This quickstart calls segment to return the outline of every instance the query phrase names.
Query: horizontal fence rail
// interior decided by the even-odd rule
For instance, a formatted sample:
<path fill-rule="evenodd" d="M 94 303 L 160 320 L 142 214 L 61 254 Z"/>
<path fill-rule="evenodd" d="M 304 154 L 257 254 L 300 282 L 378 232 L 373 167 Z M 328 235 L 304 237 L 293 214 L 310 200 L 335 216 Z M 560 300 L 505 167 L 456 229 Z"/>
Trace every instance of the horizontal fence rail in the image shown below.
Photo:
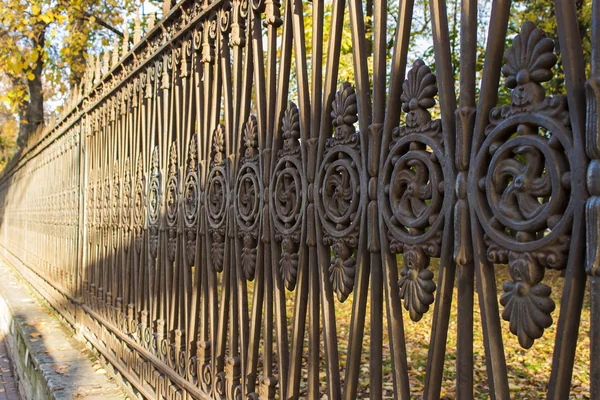
<path fill-rule="evenodd" d="M 460 57 L 453 61 L 445 0 L 429 0 L 435 68 L 412 56 L 410 38 L 414 1 L 401 0 L 394 31 L 388 29 L 388 2 L 272 0 L 185 0 L 173 6 L 166 2 L 162 22 L 149 21 L 144 38 L 137 18 L 133 37 L 100 56 L 90 58 L 84 83 L 74 91 L 60 118 L 35 134 L 0 177 L 0 241 L 2 253 L 93 347 L 134 397 L 164 399 L 313 399 L 439 398 L 451 359 L 456 399 L 470 399 L 483 390 L 492 399 L 525 398 L 511 388 L 505 348 L 507 336 L 515 335 L 521 348 L 530 349 L 554 323 L 555 346 L 547 386 L 547 399 L 569 399 L 587 279 L 591 306 L 590 354 L 590 399 L 600 399 L 600 129 L 598 119 L 600 88 L 600 0 L 592 1 L 591 43 L 582 43 L 575 1 L 555 0 L 553 14 L 559 28 L 556 42 L 529 21 L 506 47 L 511 1 L 493 0 L 483 70 L 477 76 L 478 1 L 461 0 Z M 406 326 L 428 323 L 427 360 L 416 389 Z M 353 77 L 340 77 L 341 41 L 351 40 Z M 562 293 L 553 293 L 543 278 L 551 270 L 561 271 Z M 546 83 L 554 79 L 558 61 L 565 77 L 558 94 L 548 95 Z M 497 292 L 498 269 L 509 271 L 501 295 Z M 487 368 L 483 385 L 474 375 L 475 368 Z M 473 347 L 479 329 L 483 335 L 484 350 Z M 498 100 L 501 84 L 510 92 L 506 103 Z M 453 351 L 446 345 L 451 329 L 457 332 Z M 591 67 L 584 60 L 584 45 L 591 48 Z M 455 81 L 452 62 L 459 66 L 460 79 Z M 391 47 L 391 63 L 387 63 L 388 41 Z M 349 325 L 338 319 L 349 313 Z"/>

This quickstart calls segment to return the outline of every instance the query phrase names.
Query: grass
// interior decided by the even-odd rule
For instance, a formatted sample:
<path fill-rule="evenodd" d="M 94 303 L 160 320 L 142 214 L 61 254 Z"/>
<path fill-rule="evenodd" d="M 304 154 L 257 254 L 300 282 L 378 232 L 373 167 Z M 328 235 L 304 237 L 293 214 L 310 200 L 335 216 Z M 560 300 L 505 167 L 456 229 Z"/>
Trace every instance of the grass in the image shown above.
<path fill-rule="evenodd" d="M 520 347 L 517 337 L 510 333 L 508 323 L 502 319 L 502 333 L 511 393 L 511 397 L 524 400 L 545 398 L 551 370 L 558 316 L 560 312 L 560 297 L 564 280 L 557 271 L 548 270 L 544 282 L 552 288 L 552 297 L 557 306 L 552 315 L 554 322 L 534 344 L 531 348 L 526 350 Z M 433 312 L 433 304 L 428 313 L 417 323 L 411 321 L 404 309 L 404 324 L 412 398 L 417 399 L 422 397 Z M 589 291 L 586 291 L 579 332 L 571 389 L 571 399 L 590 399 L 589 365 L 590 361 L 589 348 L 590 311 L 589 304 Z M 475 293 L 474 304 L 474 393 L 476 399 L 489 399 L 489 392 L 478 298 Z M 442 387 L 442 398 L 454 399 L 456 395 L 455 384 L 455 371 L 457 320 L 457 292 L 455 288 L 454 293 L 448 335 Z M 352 312 L 352 296 L 345 303 L 336 303 L 336 315 L 341 374 L 343 380 L 345 363 Z M 370 344 L 369 311 L 368 309 L 363 344 L 358 398 L 369 398 L 369 348 Z M 384 398 L 393 398 L 392 369 L 386 326 L 384 325 L 383 367 L 384 379 Z M 502 286 L 504 282 L 510 279 L 506 266 L 496 266 L 498 297 L 503 293 Z M 325 373 L 323 342 L 321 344 L 321 391 L 325 396 L 327 384 Z M 292 296 L 288 295 L 288 317 L 291 323 L 294 306 Z M 437 282 L 438 264 L 431 267 L 435 273 Z M 305 342 L 305 354 L 309 344 Z"/>

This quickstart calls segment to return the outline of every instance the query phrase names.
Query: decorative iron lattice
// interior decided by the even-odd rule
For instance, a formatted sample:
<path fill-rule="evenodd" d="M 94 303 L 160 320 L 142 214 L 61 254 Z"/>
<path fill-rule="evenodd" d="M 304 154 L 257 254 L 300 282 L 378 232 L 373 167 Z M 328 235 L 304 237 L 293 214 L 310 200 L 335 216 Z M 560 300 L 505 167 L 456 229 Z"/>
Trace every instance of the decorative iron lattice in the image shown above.
<path fill-rule="evenodd" d="M 419 59 L 407 70 L 413 0 L 401 1 L 395 32 L 387 32 L 387 1 L 333 0 L 325 23 L 325 2 L 292 0 L 184 0 L 175 5 L 166 0 L 163 21 L 149 20 L 144 38 L 138 16 L 131 42 L 126 29 L 124 44 L 88 60 L 88 73 L 59 118 L 35 134 L 0 177 L 0 241 L 4 255 L 95 348 L 105 363 L 110 364 L 133 397 L 176 399 L 200 398 L 229 399 L 351 399 L 412 398 L 405 321 L 424 324 L 423 315 L 433 314 L 422 398 L 439 400 L 445 364 L 456 358 L 456 399 L 474 398 L 474 310 L 480 307 L 490 399 L 510 399 L 501 318 L 523 348 L 531 347 L 557 319 L 556 340 L 547 398 L 568 399 L 586 279 L 591 282 L 591 398 L 600 398 L 600 130 L 598 122 L 600 87 L 600 0 L 593 0 L 591 78 L 585 83 L 585 65 L 574 1 L 554 1 L 564 81 L 562 95 L 547 96 L 544 84 L 555 77 L 557 43 L 528 21 L 505 50 L 510 1 L 493 1 L 481 85 L 476 85 L 477 0 L 461 1 L 459 83 L 454 82 L 445 0 L 429 1 L 436 71 Z M 339 62 L 346 25 L 352 40 L 353 82 L 340 81 Z M 563 271 L 564 290 L 556 294 L 543 281 L 548 269 Z M 496 265 L 507 264 L 510 278 L 500 296 L 496 291 Z M 458 328 L 456 354 L 447 354 L 446 344 L 451 322 Z M 500 83 L 510 90 L 509 104 L 497 104 Z M 336 317 L 342 308 L 352 311 L 350 325 L 342 326 Z M 386 64 L 387 42 L 395 34 L 391 66 Z M 456 291 L 458 316 L 451 321 L 452 301 Z M 369 378 L 368 389 L 358 386 L 364 376 Z M 392 372 L 384 376 L 384 360 Z"/>

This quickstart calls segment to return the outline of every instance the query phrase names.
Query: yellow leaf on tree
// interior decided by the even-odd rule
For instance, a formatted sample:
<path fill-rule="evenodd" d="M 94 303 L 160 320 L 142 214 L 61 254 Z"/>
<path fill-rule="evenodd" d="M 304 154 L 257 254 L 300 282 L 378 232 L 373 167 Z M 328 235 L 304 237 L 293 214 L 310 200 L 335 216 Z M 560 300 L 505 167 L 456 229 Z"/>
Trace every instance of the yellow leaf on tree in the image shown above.
<path fill-rule="evenodd" d="M 48 15 L 46 14 L 42 14 L 44 15 L 40 15 L 40 18 L 44 23 L 48 24 L 52 22 L 52 18 Z"/>
<path fill-rule="evenodd" d="M 93 16 L 91 16 L 89 20 L 91 23 L 95 22 L 96 18 Z"/>
<path fill-rule="evenodd" d="M 35 76 L 33 73 L 34 72 L 29 71 L 28 73 L 27 71 L 27 78 L 30 80 L 34 80 Z"/>
<path fill-rule="evenodd" d="M 40 13 L 41 9 L 41 7 L 39 5 L 35 4 L 33 5 L 32 6 L 32 12 L 34 15 L 38 15 Z"/>

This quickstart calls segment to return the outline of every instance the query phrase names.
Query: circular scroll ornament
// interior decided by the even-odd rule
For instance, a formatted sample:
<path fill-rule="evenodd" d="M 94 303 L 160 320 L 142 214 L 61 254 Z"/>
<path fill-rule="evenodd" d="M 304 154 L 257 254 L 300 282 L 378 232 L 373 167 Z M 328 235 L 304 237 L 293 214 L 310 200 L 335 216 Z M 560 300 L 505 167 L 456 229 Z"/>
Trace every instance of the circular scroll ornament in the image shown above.
<path fill-rule="evenodd" d="M 113 246 L 116 249 L 118 242 L 118 229 L 120 226 L 120 214 L 121 202 L 120 204 L 121 188 L 119 170 L 118 165 L 113 165 L 113 178 L 111 190 L 111 222 Z"/>
<path fill-rule="evenodd" d="M 131 212 L 132 190 L 132 183 L 131 170 L 129 158 L 125 159 L 124 171 L 124 175 L 122 191 L 122 201 L 121 208 L 123 228 L 130 232 L 131 227 Z"/>
<path fill-rule="evenodd" d="M 103 197 L 101 207 L 102 211 L 101 218 L 101 222 L 102 232 L 105 243 L 107 243 L 109 238 L 109 232 L 111 212 L 112 201 L 111 194 L 111 180 L 107 173 L 104 180 L 104 189 L 102 193 Z"/>
<path fill-rule="evenodd" d="M 385 196 L 380 199 L 380 206 L 384 221 L 394 241 L 398 243 L 411 245 L 431 243 L 430 256 L 437 256 L 439 252 L 433 242 L 443 223 L 442 210 L 450 205 L 448 196 L 444 197 L 444 172 L 442 167 L 444 162 L 444 156 L 438 141 L 428 136 L 422 135 L 406 136 L 395 143 L 383 167 L 381 175 Z M 397 248 L 392 248 L 397 252 L 402 252 Z"/>
<path fill-rule="evenodd" d="M 150 236 L 150 253 L 153 260 L 157 257 L 158 243 L 158 233 L 160 222 L 161 183 L 161 175 L 159 165 L 159 151 L 157 146 L 152 153 L 151 162 L 151 169 L 147 200 L 148 204 L 147 209 L 148 207 L 148 224 Z"/>
<path fill-rule="evenodd" d="M 225 176 L 225 169 L 222 167 L 216 167 L 211 170 L 208 178 L 207 201 L 208 218 L 209 226 L 214 229 L 219 229 L 224 228 L 226 212 L 228 204 L 228 185 Z"/>
<path fill-rule="evenodd" d="M 300 134 L 299 111 L 295 103 L 290 103 L 283 116 L 281 138 L 281 148 L 278 152 L 276 164 L 270 186 L 272 217 L 275 233 L 275 240 L 281 244 L 283 250 L 279 262 L 279 270 L 286 288 L 291 290 L 295 289 L 298 272 L 299 249 L 302 231 L 302 221 L 303 211 L 306 206 L 306 197 L 307 183 L 303 172 L 300 142 Z"/>
<path fill-rule="evenodd" d="M 174 262 L 176 253 L 177 243 L 177 225 L 179 206 L 179 172 L 178 157 L 177 142 L 172 142 L 169 153 L 169 158 L 168 177 L 166 187 L 166 197 L 165 206 L 166 210 L 167 240 L 167 253 L 170 262 Z"/>
<path fill-rule="evenodd" d="M 198 221 L 198 208 L 200 193 L 199 195 L 198 172 L 198 149 L 197 136 L 195 133 L 191 139 L 189 145 L 189 152 L 186 173 L 183 190 L 184 198 L 183 204 L 185 225 L 187 228 L 191 228 L 195 227 Z"/>
<path fill-rule="evenodd" d="M 199 191 L 198 172 L 198 147 L 197 136 L 195 133 L 191 139 L 189 145 L 186 173 L 183 190 L 183 202 L 184 220 L 186 236 L 186 255 L 189 267 L 195 264 L 195 257 L 198 217 L 199 199 L 200 195 Z"/>
<path fill-rule="evenodd" d="M 507 62 L 501 70 L 506 77 L 506 86 L 511 89 L 511 104 L 493 109 L 490 114 L 490 124 L 486 130 L 486 136 L 476 155 L 469 178 L 469 199 L 485 232 L 488 259 L 494 263 L 508 264 L 512 282 L 506 282 L 500 301 L 504 308 L 502 317 L 509 322 L 511 332 L 517 336 L 522 347 L 529 348 L 552 323 L 551 314 L 555 307 L 549 287 L 541 283 L 546 268 L 563 269 L 566 265 L 575 202 L 571 188 L 571 165 L 576 164 L 573 140 L 565 95 L 546 97 L 542 83 L 553 79 L 552 69 L 558 60 L 553 52 L 554 44 L 533 22 L 526 22 L 505 55 Z"/>
<path fill-rule="evenodd" d="M 441 252 L 441 235 L 446 211 L 451 207 L 451 196 L 445 196 L 445 186 L 448 179 L 447 174 L 443 167 L 446 161 L 445 156 L 444 138 L 440 120 L 432 120 L 429 109 L 435 105 L 435 96 L 438 91 L 436 84 L 436 77 L 422 60 L 417 60 L 407 74 L 407 78 L 403 85 L 402 108 L 406 113 L 406 124 L 393 130 L 389 153 L 380 174 L 379 186 L 384 190 L 377 199 L 388 234 L 390 252 L 403 254 L 403 266 L 398 283 L 399 292 L 412 321 L 419 321 L 434 301 L 435 284 L 433 272 L 429 270 L 431 257 L 439 257 Z"/>
<path fill-rule="evenodd" d="M 257 229 L 259 218 L 259 213 L 261 202 L 261 186 L 259 182 L 258 166 L 254 165 L 245 165 L 240 170 L 238 177 L 236 188 L 236 197 L 235 206 L 237 213 L 237 217 L 239 226 L 243 226 L 245 230 L 250 229 Z"/>
<path fill-rule="evenodd" d="M 244 127 L 244 152 L 240 160 L 240 169 L 237 175 L 235 193 L 236 193 L 234 205 L 238 226 L 242 231 L 256 231 L 258 228 L 259 218 L 259 214 L 262 204 L 262 195 L 263 191 L 260 176 L 258 160 L 259 155 L 258 144 L 258 128 L 256 119 L 252 114 Z"/>
<path fill-rule="evenodd" d="M 498 245 L 514 251 L 531 251 L 540 249 L 554 242 L 569 229 L 572 218 L 572 207 L 570 185 L 570 159 L 573 155 L 570 134 L 566 127 L 542 115 L 530 114 L 518 114 L 505 119 L 491 130 L 477 155 L 474 166 L 476 186 L 470 195 L 475 198 L 477 214 L 487 235 Z M 540 131 L 550 137 L 540 135 Z"/>
<path fill-rule="evenodd" d="M 294 235 L 300 226 L 302 218 L 301 210 L 305 199 L 302 195 L 304 191 L 303 189 L 306 185 L 304 178 L 301 173 L 301 164 L 300 160 L 282 158 L 276 165 L 272 182 L 273 190 L 272 192 L 275 218 L 274 223 L 278 232 L 283 235 Z"/>
<path fill-rule="evenodd" d="M 119 169 L 117 165 L 113 165 L 113 179 L 111 191 L 111 223 L 113 228 L 117 228 L 120 223 L 120 188 L 120 180 Z"/>
<path fill-rule="evenodd" d="M 241 263 L 246 279 L 252 281 L 255 275 L 257 256 L 258 235 L 263 196 L 263 190 L 262 181 L 260 177 L 258 139 L 258 125 L 255 117 L 251 115 L 244 128 L 244 141 L 243 154 L 240 159 L 241 166 L 236 179 L 234 208 L 239 236 L 242 240 L 242 246 Z"/>
<path fill-rule="evenodd" d="M 166 188 L 166 207 L 167 227 L 175 226 L 177 222 L 179 187 L 179 174 L 177 150 L 176 142 L 173 142 L 170 149 L 168 176 Z"/>
<path fill-rule="evenodd" d="M 141 252 L 143 237 L 143 230 L 145 218 L 146 192 L 145 184 L 146 185 L 144 173 L 143 160 L 141 153 L 137 156 L 137 163 L 135 183 L 133 211 L 133 221 L 135 232 L 135 248 L 138 254 Z"/>
<path fill-rule="evenodd" d="M 323 243 L 332 247 L 333 256 L 330 262 L 329 273 L 330 282 L 340 302 L 345 301 L 353 289 L 356 265 L 354 253 L 358 245 L 359 225 L 363 208 L 366 203 L 367 186 L 366 173 L 363 173 L 360 152 L 359 137 L 354 126 L 358 119 L 357 110 L 356 95 L 351 85 L 345 82 L 336 94 L 331 115 L 335 129 L 333 137 L 327 140 L 325 154 L 316 176 L 315 203 L 323 231 Z"/>
<path fill-rule="evenodd" d="M 212 240 L 210 252 L 212 264 L 215 271 L 222 272 L 224 260 L 225 232 L 225 227 L 227 212 L 229 205 L 229 188 L 223 155 L 224 145 L 224 126 L 220 124 L 214 132 L 213 141 L 213 147 L 211 165 L 211 169 L 207 181 L 207 188 L 206 193 L 208 230 Z"/>

